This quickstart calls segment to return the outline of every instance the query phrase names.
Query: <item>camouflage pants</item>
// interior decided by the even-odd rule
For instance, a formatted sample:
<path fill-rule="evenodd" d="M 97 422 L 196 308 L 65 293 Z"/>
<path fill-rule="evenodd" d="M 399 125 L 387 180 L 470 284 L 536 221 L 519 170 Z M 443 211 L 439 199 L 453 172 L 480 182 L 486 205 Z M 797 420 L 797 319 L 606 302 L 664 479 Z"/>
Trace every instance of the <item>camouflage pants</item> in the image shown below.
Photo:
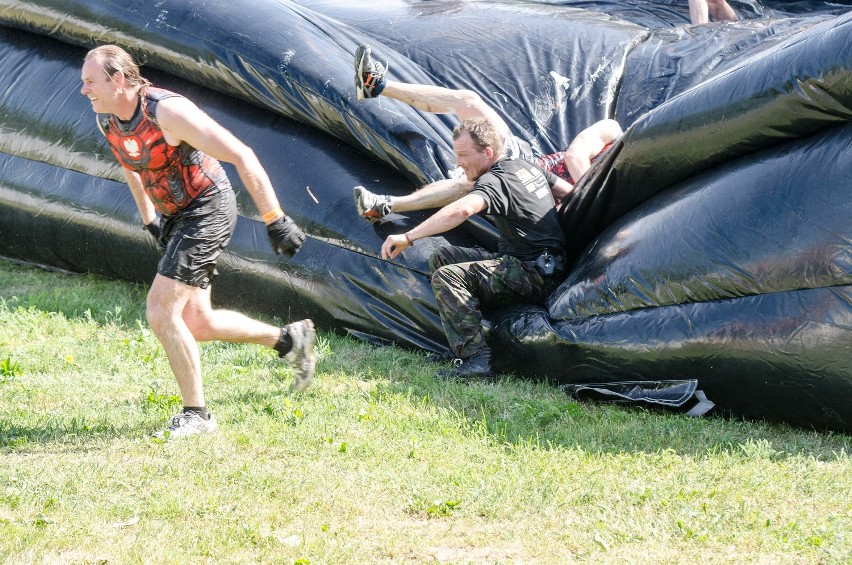
<path fill-rule="evenodd" d="M 456 356 L 466 359 L 487 349 L 482 326 L 482 308 L 519 303 L 542 304 L 558 284 L 558 280 L 542 277 L 535 268 L 533 261 L 522 261 L 515 257 L 488 252 L 484 250 L 451 246 L 443 246 L 435 251 L 430 259 L 431 281 L 435 295 L 443 328 L 451 348 Z"/>

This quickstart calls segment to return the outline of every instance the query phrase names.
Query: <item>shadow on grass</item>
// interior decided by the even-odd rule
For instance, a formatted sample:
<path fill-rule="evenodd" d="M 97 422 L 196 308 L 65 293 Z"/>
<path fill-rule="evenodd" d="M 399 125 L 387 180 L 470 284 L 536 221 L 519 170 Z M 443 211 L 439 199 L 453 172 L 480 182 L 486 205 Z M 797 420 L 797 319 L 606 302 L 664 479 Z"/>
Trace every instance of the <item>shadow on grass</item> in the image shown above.
<path fill-rule="evenodd" d="M 56 451 L 64 448 L 72 448 L 77 451 L 85 451 L 99 449 L 94 446 L 100 442 L 124 438 L 149 438 L 153 430 L 148 422 L 141 419 L 130 424 L 118 425 L 107 421 L 89 422 L 75 419 L 53 422 L 43 426 L 24 426 L 13 424 L 6 420 L 0 420 L 0 453 L 9 451 L 26 450 L 31 447 L 50 445 L 50 451 Z"/>
<path fill-rule="evenodd" d="M 411 371 L 400 371 L 386 384 L 378 384 L 378 395 L 383 389 L 392 394 L 409 395 L 419 400 L 463 415 L 472 430 L 485 429 L 493 438 L 510 446 L 535 445 L 544 448 L 577 448 L 594 453 L 655 453 L 671 450 L 683 455 L 700 457 L 721 453 L 744 457 L 761 457 L 775 460 L 803 456 L 832 461 L 839 453 L 852 453 L 852 436 L 834 432 L 794 428 L 786 424 L 733 418 L 717 412 L 697 418 L 673 411 L 575 400 L 554 385 L 505 374 L 494 384 L 468 384 L 441 380 L 436 374 L 443 366 L 425 363 L 421 354 L 411 352 L 396 360 L 397 364 L 411 367 Z"/>

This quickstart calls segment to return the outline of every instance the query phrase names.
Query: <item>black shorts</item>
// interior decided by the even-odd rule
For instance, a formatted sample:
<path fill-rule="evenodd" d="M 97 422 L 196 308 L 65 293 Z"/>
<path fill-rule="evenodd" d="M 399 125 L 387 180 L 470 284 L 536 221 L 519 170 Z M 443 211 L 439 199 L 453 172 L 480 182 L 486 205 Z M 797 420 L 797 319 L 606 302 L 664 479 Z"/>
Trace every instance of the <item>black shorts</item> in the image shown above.
<path fill-rule="evenodd" d="M 161 221 L 162 239 L 166 246 L 165 251 L 158 264 L 158 273 L 163 276 L 191 286 L 206 289 L 217 274 L 216 263 L 223 250 L 228 244 L 236 226 L 237 210 L 234 190 L 226 189 L 219 192 L 200 195 L 184 209 L 172 216 L 164 216 Z"/>

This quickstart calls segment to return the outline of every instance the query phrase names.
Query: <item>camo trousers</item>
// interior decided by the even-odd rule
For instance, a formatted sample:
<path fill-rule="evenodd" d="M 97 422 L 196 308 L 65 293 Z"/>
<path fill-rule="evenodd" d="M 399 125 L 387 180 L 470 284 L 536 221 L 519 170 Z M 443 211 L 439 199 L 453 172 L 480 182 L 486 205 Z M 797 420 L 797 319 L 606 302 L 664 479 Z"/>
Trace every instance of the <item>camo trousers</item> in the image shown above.
<path fill-rule="evenodd" d="M 431 282 L 438 306 L 441 321 L 451 349 L 458 358 L 466 359 L 488 349 L 482 329 L 483 308 L 519 303 L 542 304 L 558 284 L 558 279 L 542 277 L 536 269 L 533 261 L 522 261 L 516 257 L 488 252 L 484 250 L 451 246 L 443 246 L 435 251 L 430 258 Z"/>

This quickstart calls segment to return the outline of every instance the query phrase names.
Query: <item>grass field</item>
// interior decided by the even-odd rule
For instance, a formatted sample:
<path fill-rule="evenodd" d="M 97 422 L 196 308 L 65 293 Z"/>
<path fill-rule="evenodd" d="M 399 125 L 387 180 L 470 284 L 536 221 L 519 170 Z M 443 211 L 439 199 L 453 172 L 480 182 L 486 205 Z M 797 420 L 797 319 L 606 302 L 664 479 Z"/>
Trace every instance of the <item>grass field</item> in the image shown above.
<path fill-rule="evenodd" d="M 263 347 L 212 343 L 202 345 L 207 400 L 219 419 L 220 434 L 167 443 L 149 439 L 182 404 L 164 354 L 144 320 L 145 287 L 86 276 L 49 272 L 0 261 L 0 563 L 27 563 L 852 563 L 852 437 L 775 425 L 712 418 L 692 419 L 675 414 L 574 402 L 555 387 L 505 376 L 497 385 L 448 384 L 436 379 L 421 354 L 392 347 L 380 348 L 333 334 L 320 334 L 318 372 L 314 386 L 300 395 L 287 391 L 292 372 Z"/>

